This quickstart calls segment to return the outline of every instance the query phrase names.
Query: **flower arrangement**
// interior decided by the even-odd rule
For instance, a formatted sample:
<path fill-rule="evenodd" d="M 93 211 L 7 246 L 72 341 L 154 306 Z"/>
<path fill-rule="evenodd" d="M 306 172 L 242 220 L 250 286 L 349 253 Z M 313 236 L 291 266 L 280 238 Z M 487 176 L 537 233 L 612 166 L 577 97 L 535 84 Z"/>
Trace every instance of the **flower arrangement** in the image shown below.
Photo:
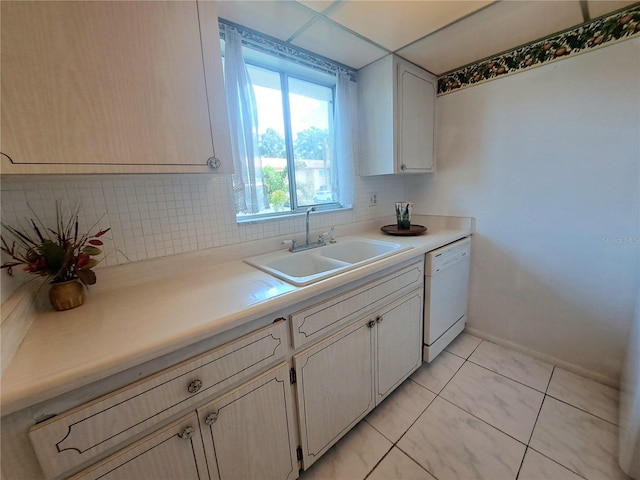
<path fill-rule="evenodd" d="M 2 226 L 16 239 L 10 244 L 0 235 L 1 245 L 0 250 L 10 256 L 11 260 L 2 264 L 0 268 L 6 268 L 11 275 L 12 269 L 19 265 L 24 265 L 24 271 L 49 278 L 52 284 L 60 283 L 78 279 L 86 286 L 96 284 L 96 276 L 92 269 L 100 262 L 93 257 L 102 253 L 101 247 L 104 243 L 100 239 L 110 228 L 93 233 L 80 234 L 78 222 L 79 205 L 72 209 L 68 216 L 63 212 L 60 205 L 56 202 L 56 228 L 47 228 L 35 214 L 36 219 L 29 219 L 31 231 L 16 228 L 2 222 Z"/>

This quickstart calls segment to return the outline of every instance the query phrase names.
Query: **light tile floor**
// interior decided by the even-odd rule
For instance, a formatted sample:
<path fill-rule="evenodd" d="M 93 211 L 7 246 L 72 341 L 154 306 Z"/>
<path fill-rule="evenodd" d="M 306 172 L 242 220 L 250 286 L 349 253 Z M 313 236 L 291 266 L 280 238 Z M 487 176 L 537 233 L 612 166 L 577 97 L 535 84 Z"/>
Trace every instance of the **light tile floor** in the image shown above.
<path fill-rule="evenodd" d="M 430 364 L 425 364 L 307 471 L 301 473 L 301 479 L 374 480 L 410 479 L 439 480 L 461 479 L 512 480 L 611 480 L 627 478 L 617 464 L 618 420 L 618 391 L 525 355 L 463 333 Z"/>

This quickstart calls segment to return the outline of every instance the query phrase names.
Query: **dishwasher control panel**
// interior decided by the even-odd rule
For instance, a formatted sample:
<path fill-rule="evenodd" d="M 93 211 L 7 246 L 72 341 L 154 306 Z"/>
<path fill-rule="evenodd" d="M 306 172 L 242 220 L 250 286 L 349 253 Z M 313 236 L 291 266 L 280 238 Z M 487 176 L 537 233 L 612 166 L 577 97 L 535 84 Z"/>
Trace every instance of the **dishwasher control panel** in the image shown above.
<path fill-rule="evenodd" d="M 427 276 L 433 276 L 461 261 L 468 260 L 470 252 L 470 238 L 465 238 L 442 247 L 427 254 L 427 263 L 425 271 Z"/>

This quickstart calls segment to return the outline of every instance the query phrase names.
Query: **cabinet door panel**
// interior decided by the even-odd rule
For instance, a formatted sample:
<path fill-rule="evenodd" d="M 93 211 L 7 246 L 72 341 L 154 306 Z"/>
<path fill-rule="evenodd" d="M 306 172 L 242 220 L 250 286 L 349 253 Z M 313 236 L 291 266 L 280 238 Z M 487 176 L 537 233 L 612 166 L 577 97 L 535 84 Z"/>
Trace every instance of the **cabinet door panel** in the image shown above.
<path fill-rule="evenodd" d="M 435 106 L 436 90 L 435 80 L 431 78 L 423 71 L 401 62 L 398 66 L 398 112 L 399 116 L 398 131 L 398 159 L 400 170 L 407 172 L 427 172 L 432 170 L 434 165 Z"/>
<path fill-rule="evenodd" d="M 299 403 L 299 412 L 303 458 L 303 465 L 305 469 L 315 462 L 321 455 L 345 434 L 375 406 L 373 395 L 374 369 L 374 344 L 375 328 L 371 328 L 366 321 L 362 320 L 293 357 L 298 378 L 296 386 Z"/>
<path fill-rule="evenodd" d="M 422 357 L 422 350 L 421 346 L 422 332 L 423 290 L 419 289 L 379 312 L 377 326 L 377 389 L 376 404 L 380 403 L 388 394 L 421 365 Z"/>
<path fill-rule="evenodd" d="M 213 154 L 212 117 L 226 107 L 216 98 L 216 108 L 210 118 L 207 89 L 217 82 L 216 90 L 222 90 L 221 68 L 208 66 L 207 74 L 218 76 L 216 81 L 206 78 L 202 52 L 198 5 L 195 1 L 174 2 L 170 1 L 83 2 L 73 1 L 40 2 L 2 1 L 2 129 L 0 148 L 19 167 L 3 169 L 3 173 L 85 173 L 176 171 L 210 172 L 205 162 Z M 228 148 L 216 146 L 216 156 L 227 154 Z M 207 58 L 206 62 L 220 62 L 219 48 L 217 57 Z M 216 34 L 203 30 L 208 42 Z M 217 29 L 217 23 L 207 22 L 207 28 Z M 229 157 L 222 165 L 232 164 Z M 217 123 L 216 131 L 225 126 Z M 217 97 L 213 89 L 209 97 Z"/>
<path fill-rule="evenodd" d="M 289 380 L 289 364 L 283 363 L 226 395 L 197 410 L 204 433 L 204 440 L 211 477 L 223 480 L 268 479 L 281 480 L 298 478 L 298 467 L 295 452 L 295 433 L 291 386 Z"/>
<path fill-rule="evenodd" d="M 72 480 L 120 480 L 142 479 L 157 480 L 161 479 L 172 480 L 203 480 L 207 479 L 203 447 L 197 416 L 193 413 L 175 422 L 101 462 L 79 473 Z M 190 433 L 184 435 L 187 428 Z"/>

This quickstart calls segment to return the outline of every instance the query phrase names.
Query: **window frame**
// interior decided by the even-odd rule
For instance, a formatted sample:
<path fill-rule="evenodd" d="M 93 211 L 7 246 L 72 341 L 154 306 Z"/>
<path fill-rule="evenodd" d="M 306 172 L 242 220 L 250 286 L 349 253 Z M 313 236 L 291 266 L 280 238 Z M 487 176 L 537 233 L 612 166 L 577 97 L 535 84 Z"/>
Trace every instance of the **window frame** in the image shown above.
<path fill-rule="evenodd" d="M 326 74 L 318 74 L 307 67 L 297 66 L 293 69 L 287 69 L 283 62 L 269 61 L 268 55 L 256 53 L 245 55 L 245 62 L 247 66 L 263 69 L 279 75 L 280 81 L 280 89 L 282 96 L 282 103 L 285 139 L 285 144 L 289 193 L 289 198 L 291 205 L 289 210 L 277 212 L 276 211 L 253 214 L 236 213 L 236 219 L 238 223 L 248 223 L 263 220 L 286 217 L 303 213 L 312 206 L 318 211 L 330 211 L 343 210 L 347 208 L 337 200 L 329 203 L 311 203 L 307 205 L 299 205 L 296 190 L 295 165 L 293 138 L 289 100 L 289 85 L 287 81 L 291 78 L 331 89 L 331 103 L 330 134 L 334 135 L 333 124 L 333 119 L 335 112 L 336 90 L 336 81 L 329 81 L 330 76 Z M 306 70 L 311 73 L 306 76 L 304 71 L 299 70 Z M 328 79 L 323 81 L 319 75 Z M 246 51 L 243 46 L 243 55 Z"/>

